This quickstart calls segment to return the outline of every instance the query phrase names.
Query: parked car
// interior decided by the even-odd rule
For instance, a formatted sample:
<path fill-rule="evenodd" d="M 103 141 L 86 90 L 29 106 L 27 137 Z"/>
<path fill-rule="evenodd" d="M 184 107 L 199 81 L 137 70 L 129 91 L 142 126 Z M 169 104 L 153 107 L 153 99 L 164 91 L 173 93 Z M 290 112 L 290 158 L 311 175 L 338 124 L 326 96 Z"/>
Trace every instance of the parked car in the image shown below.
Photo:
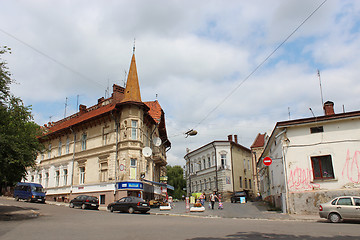
<path fill-rule="evenodd" d="M 93 209 L 97 210 L 99 207 L 99 201 L 97 197 L 93 196 L 84 195 L 80 195 L 70 201 L 69 206 L 71 208 L 77 207 L 81 207 L 83 209 Z"/>
<path fill-rule="evenodd" d="M 234 192 L 231 197 L 231 203 L 241 202 L 241 198 L 244 198 L 246 203 L 247 199 L 247 195 L 245 191 L 240 191 L 238 192 Z"/>
<path fill-rule="evenodd" d="M 45 192 L 42 185 L 37 183 L 28 183 L 20 182 L 15 186 L 14 193 L 14 197 L 17 202 L 19 199 L 23 199 L 32 202 L 38 202 L 45 203 Z"/>
<path fill-rule="evenodd" d="M 343 196 L 335 198 L 334 199 L 327 203 L 321 204 L 319 207 L 319 214 L 321 218 L 325 218 L 334 223 L 340 222 L 341 221 L 345 219 L 360 219 L 360 197 L 356 196 Z"/>
<path fill-rule="evenodd" d="M 130 197 L 124 197 L 117 201 L 109 204 L 107 207 L 108 210 L 112 212 L 114 211 L 127 212 L 131 214 L 135 212 L 139 212 L 144 213 L 149 212 L 150 208 L 149 204 L 141 198 L 129 196 Z"/>

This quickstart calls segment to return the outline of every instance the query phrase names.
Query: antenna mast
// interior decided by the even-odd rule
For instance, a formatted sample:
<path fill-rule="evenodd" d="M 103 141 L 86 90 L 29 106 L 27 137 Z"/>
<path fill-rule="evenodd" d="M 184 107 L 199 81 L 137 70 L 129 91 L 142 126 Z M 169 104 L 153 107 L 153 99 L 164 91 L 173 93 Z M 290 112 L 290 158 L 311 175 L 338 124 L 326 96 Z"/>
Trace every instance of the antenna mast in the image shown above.
<path fill-rule="evenodd" d="M 64 118 L 66 118 L 66 112 L 68 104 L 67 102 L 68 100 L 67 96 L 65 100 L 65 105 Z"/>
<path fill-rule="evenodd" d="M 320 89 L 321 97 L 322 106 L 321 106 L 323 109 L 324 103 L 323 98 L 322 87 L 320 73 L 319 69 L 318 68 L 317 72 L 319 80 Z"/>

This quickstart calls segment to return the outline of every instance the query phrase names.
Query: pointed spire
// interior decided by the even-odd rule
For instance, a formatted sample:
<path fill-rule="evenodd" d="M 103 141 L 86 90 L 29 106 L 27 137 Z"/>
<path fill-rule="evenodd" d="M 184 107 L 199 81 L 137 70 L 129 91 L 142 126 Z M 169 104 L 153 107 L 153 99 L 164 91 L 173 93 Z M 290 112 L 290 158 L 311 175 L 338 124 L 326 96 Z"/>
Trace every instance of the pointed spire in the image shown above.
<path fill-rule="evenodd" d="M 137 73 L 135 58 L 135 54 L 133 52 L 133 54 L 128 75 L 126 86 L 124 94 L 124 98 L 122 102 L 132 101 L 135 102 L 142 102 L 141 99 L 140 89 L 139 84 Z"/>

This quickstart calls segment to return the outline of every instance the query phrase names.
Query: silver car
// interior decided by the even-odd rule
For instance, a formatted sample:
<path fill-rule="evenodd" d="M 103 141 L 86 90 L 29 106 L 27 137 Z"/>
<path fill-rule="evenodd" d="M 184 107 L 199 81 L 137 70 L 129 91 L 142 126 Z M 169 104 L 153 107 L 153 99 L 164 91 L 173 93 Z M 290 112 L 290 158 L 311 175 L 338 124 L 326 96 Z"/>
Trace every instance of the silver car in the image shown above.
<path fill-rule="evenodd" d="M 356 196 L 342 196 L 334 199 L 327 203 L 319 205 L 319 214 L 321 218 L 325 218 L 334 223 L 340 222 L 341 221 L 345 219 L 360 219 L 360 197 Z"/>

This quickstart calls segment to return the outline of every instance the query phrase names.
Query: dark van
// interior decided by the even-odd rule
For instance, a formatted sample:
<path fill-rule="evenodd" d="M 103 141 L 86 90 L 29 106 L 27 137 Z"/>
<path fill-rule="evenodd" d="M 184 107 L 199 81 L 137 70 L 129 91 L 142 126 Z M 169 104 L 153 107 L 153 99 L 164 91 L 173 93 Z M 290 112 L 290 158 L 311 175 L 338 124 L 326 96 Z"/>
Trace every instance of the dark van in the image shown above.
<path fill-rule="evenodd" d="M 17 202 L 19 199 L 23 199 L 32 202 L 40 202 L 45 203 L 45 193 L 43 188 L 41 184 L 35 183 L 30 183 L 18 182 L 14 190 L 14 197 Z"/>

